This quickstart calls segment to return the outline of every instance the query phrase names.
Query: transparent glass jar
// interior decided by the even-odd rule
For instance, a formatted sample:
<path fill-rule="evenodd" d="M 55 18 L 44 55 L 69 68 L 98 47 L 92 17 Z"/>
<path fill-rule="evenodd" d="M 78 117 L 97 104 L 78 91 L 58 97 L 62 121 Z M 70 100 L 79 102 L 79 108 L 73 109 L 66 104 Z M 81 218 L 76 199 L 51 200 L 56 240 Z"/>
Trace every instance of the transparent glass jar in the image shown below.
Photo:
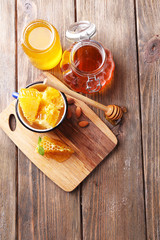
<path fill-rule="evenodd" d="M 62 55 L 62 50 L 59 35 L 55 27 L 54 27 L 48 22 L 44 20 L 40 19 L 31 22 L 26 26 L 23 32 L 23 34 L 21 42 L 22 47 L 24 51 L 29 58 L 32 64 L 36 67 L 43 70 L 48 70 L 53 68 L 60 62 Z"/>
<path fill-rule="evenodd" d="M 91 93 L 98 92 L 104 88 L 112 79 L 115 66 L 112 56 L 111 52 L 103 47 L 99 42 L 89 39 L 95 32 L 95 25 L 86 21 L 82 21 L 84 22 L 79 22 L 72 25 L 70 27 L 67 34 L 67 38 L 74 40 L 79 40 L 77 42 L 73 43 L 71 47 L 63 53 L 63 54 L 60 66 L 62 71 L 64 80 L 71 88 L 77 92 L 87 93 Z"/>

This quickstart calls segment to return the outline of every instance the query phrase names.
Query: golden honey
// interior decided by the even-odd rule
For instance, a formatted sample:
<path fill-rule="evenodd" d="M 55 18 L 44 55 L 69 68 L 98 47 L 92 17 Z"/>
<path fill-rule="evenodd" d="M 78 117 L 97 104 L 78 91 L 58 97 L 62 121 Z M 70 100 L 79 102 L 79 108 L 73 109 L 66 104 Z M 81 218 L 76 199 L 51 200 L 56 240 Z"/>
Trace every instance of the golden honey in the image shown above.
<path fill-rule="evenodd" d="M 41 20 L 37 20 L 33 21 L 24 29 L 22 43 L 22 48 L 29 58 L 32 64 L 36 67 L 43 70 L 48 70 L 53 68 L 60 62 L 62 54 L 62 50 L 59 35 L 55 27 L 53 27 L 49 22 L 39 19 Z"/>
<path fill-rule="evenodd" d="M 31 123 L 26 117 L 22 108 L 19 103 L 18 108 L 19 112 L 22 119 L 26 124 L 35 129 L 42 130 L 47 129 L 55 127 L 53 126 L 48 125 L 48 127 L 46 127 L 45 122 L 43 118 L 44 117 L 43 114 L 39 114 L 41 113 L 41 105 L 39 105 L 38 111 L 36 115 L 36 119 Z M 31 86 L 27 89 L 35 89 L 39 91 L 39 93 L 44 94 L 47 88 L 48 87 L 43 84 L 36 84 Z M 57 126 L 57 125 L 61 120 L 64 114 L 64 104 L 64 100 L 62 100 L 63 102 L 62 102 L 60 107 L 58 111 L 59 112 L 58 116 L 54 125 Z M 47 99 L 41 99 L 42 106 L 44 100 L 46 101 Z M 55 102 L 56 106 L 58 103 L 59 102 Z M 61 99 L 62 99 L 62 97 L 58 98 Z M 52 115 L 50 112 L 49 115 Z M 46 115 L 46 111 L 44 114 Z M 47 102 L 44 103 L 47 104 Z M 52 109 L 49 110 L 52 111 Z M 51 89 L 50 86 L 49 88 Z M 58 92 L 57 89 L 56 91 Z M 54 118 L 56 117 L 55 115 Z"/>
<path fill-rule="evenodd" d="M 76 22 L 69 26 L 68 30 L 66 31 L 66 35 L 67 39 L 75 43 L 73 43 L 70 48 L 64 51 L 61 62 L 60 67 L 62 71 L 64 80 L 68 86 L 74 90 L 74 91 L 83 93 L 87 94 L 102 91 L 105 87 L 112 79 L 115 66 L 111 52 L 107 49 L 103 47 L 100 43 L 90 39 L 95 34 L 96 30 L 95 24 L 88 21 L 80 21 Z"/>

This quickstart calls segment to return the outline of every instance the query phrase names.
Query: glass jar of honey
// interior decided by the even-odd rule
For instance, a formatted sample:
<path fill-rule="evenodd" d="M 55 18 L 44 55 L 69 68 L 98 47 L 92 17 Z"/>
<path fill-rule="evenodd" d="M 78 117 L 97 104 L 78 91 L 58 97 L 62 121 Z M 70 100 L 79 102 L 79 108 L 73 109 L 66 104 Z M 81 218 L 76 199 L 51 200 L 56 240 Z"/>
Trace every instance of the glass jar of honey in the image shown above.
<path fill-rule="evenodd" d="M 62 50 L 59 35 L 55 27 L 54 27 L 48 22 L 44 20 L 39 19 L 34 21 L 33 21 L 27 25 L 23 32 L 22 41 L 21 45 L 24 51 L 28 56 L 32 64 L 36 67 L 43 70 L 48 70 L 53 68 L 60 62 L 62 54 Z"/>
<path fill-rule="evenodd" d="M 75 41 L 70 48 L 63 53 L 61 62 L 60 66 L 62 71 L 64 80 L 71 88 L 77 92 L 87 93 L 91 93 L 98 92 L 104 88 L 112 79 L 115 66 L 112 56 L 111 52 L 107 49 L 103 48 L 103 46 L 98 42 L 90 39 L 95 33 L 96 29 L 94 24 L 87 21 L 81 21 L 75 23 L 71 25 L 66 33 L 66 37 L 70 40 Z"/>

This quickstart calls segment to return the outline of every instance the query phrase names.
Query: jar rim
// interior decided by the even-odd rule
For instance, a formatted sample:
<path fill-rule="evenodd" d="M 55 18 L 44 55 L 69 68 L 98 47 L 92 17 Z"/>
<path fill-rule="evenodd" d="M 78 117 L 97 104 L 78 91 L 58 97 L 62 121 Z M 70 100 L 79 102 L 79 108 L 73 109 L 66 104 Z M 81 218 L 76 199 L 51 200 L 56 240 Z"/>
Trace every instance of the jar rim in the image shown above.
<path fill-rule="evenodd" d="M 106 54 L 104 49 L 102 45 L 98 42 L 94 40 L 86 39 L 88 40 L 84 39 L 86 40 L 82 40 L 76 43 L 75 44 L 72 49 L 71 51 L 70 58 L 71 65 L 73 69 L 74 70 L 80 75 L 85 75 L 87 76 L 92 75 L 96 73 L 96 74 L 100 72 L 105 62 L 106 58 Z M 74 62 L 74 55 L 77 50 L 81 47 L 86 46 L 87 46 L 90 45 L 96 48 L 100 51 L 102 57 L 102 61 L 99 67 L 92 71 L 86 72 L 88 71 L 83 71 L 78 68 L 77 67 Z"/>
<path fill-rule="evenodd" d="M 24 28 L 21 39 L 21 44 L 22 44 L 28 49 L 33 52 L 40 53 L 44 53 L 48 51 L 49 51 L 49 50 L 54 43 L 55 42 L 56 34 L 55 36 L 55 31 L 53 27 L 48 21 L 41 19 L 37 19 L 32 21 Z M 30 47 L 30 45 L 26 43 L 26 41 L 25 36 L 27 32 L 29 29 L 30 28 L 35 25 L 39 23 L 41 23 L 47 26 L 47 28 L 48 26 L 52 34 L 52 39 L 50 44 L 46 49 L 42 50 L 37 49 Z"/>

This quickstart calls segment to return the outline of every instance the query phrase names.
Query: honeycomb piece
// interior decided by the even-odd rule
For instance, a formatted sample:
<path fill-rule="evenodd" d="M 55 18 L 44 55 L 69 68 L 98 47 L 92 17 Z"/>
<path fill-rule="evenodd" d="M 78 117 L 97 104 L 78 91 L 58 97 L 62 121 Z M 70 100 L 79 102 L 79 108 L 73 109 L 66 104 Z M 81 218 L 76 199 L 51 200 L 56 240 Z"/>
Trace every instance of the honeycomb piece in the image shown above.
<path fill-rule="evenodd" d="M 71 147 L 68 146 L 63 142 L 59 140 L 51 138 L 47 136 L 43 136 L 45 137 L 42 137 L 42 141 L 40 142 L 40 146 L 44 148 L 44 150 L 45 154 L 50 153 L 54 154 L 61 153 L 59 154 L 64 153 L 70 153 L 72 154 L 74 152 Z"/>
<path fill-rule="evenodd" d="M 46 100 L 51 100 L 52 102 L 52 99 L 59 97 L 61 95 L 59 91 L 51 87 L 47 87 L 44 92 L 43 94 L 43 98 Z"/>
<path fill-rule="evenodd" d="M 62 109 L 64 106 L 64 101 L 62 96 L 60 95 L 59 97 L 52 100 L 52 102 L 57 108 L 58 109 Z"/>
<path fill-rule="evenodd" d="M 60 112 L 53 104 L 49 104 L 46 108 L 46 115 L 45 119 L 47 123 L 48 124 L 52 127 L 56 126 L 57 123 L 59 118 Z"/>
<path fill-rule="evenodd" d="M 45 118 L 46 112 L 46 103 L 43 98 L 42 100 L 41 98 L 41 100 L 38 111 L 36 118 L 36 122 L 38 122 L 38 120 L 43 120 Z"/>
<path fill-rule="evenodd" d="M 58 90 L 55 89 L 51 87 L 47 87 L 44 92 L 43 95 L 44 102 L 45 100 L 47 104 L 52 103 L 59 109 L 60 109 L 64 107 L 64 102 L 63 98 Z"/>
<path fill-rule="evenodd" d="M 36 118 L 36 116 L 38 112 L 39 106 L 41 101 L 42 95 L 39 91 L 33 88 L 24 89 L 22 88 L 19 92 L 19 100 L 20 106 L 24 115 L 24 116 L 31 125 L 32 125 Z"/>
<path fill-rule="evenodd" d="M 54 105 L 54 104 L 50 103 L 52 104 L 50 104 L 46 106 L 41 106 L 41 104 L 39 108 L 40 110 L 38 112 L 35 122 L 44 127 L 47 128 L 55 127 L 57 124 L 59 119 L 60 113 L 60 112 Z"/>

